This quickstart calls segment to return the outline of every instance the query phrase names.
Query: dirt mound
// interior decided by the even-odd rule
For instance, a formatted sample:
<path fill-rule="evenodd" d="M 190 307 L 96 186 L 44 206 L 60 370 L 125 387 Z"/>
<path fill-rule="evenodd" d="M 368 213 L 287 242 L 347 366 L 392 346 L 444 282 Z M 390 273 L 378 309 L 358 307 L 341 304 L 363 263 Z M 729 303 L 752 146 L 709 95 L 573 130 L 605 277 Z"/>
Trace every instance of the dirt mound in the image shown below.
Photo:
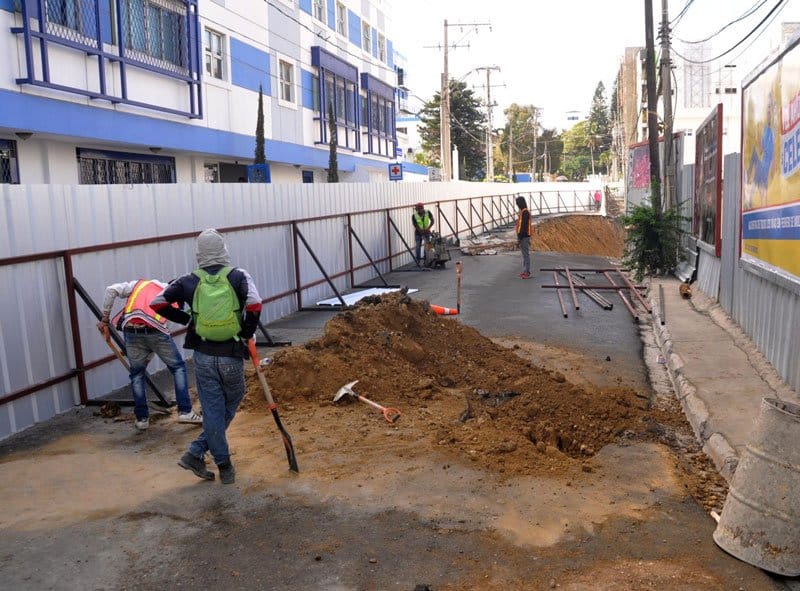
<path fill-rule="evenodd" d="M 416 430 L 415 438 L 505 472 L 528 473 L 570 466 L 591 455 L 626 431 L 639 429 L 642 402 L 632 389 L 590 391 L 567 381 L 564 376 L 523 360 L 511 349 L 502 347 L 454 319 L 434 315 L 426 303 L 395 292 L 337 315 L 326 324 L 323 336 L 302 346 L 285 349 L 274 355 L 266 373 L 275 398 L 288 409 L 302 412 L 302 404 L 330 405 L 334 395 L 343 384 L 359 379 L 355 392 L 383 404 L 404 409 L 404 416 L 395 428 Z M 254 375 L 249 375 L 244 409 L 263 408 L 263 394 Z M 423 407 L 426 420 L 414 420 L 422 415 Z"/>
<path fill-rule="evenodd" d="M 615 257 L 621 257 L 623 253 L 625 234 L 622 228 L 615 222 L 609 219 L 598 216 L 567 216 L 542 220 L 537 224 L 532 241 L 532 250 L 537 251 L 549 251 Z"/>

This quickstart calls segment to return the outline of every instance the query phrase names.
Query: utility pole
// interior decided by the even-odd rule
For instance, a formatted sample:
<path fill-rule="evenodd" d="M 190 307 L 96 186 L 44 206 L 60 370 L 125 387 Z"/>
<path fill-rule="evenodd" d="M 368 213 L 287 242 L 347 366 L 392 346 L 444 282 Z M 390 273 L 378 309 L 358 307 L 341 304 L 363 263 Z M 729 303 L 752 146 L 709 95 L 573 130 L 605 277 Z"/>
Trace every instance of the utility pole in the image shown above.
<path fill-rule="evenodd" d="M 532 168 L 533 176 L 533 182 L 536 182 L 538 180 L 537 169 L 537 155 L 538 121 L 538 117 L 539 109 L 535 107 L 533 109 L 533 164 Z"/>
<path fill-rule="evenodd" d="M 442 181 L 452 181 L 451 138 L 451 115 L 448 54 L 449 47 L 448 32 L 448 27 L 476 27 L 487 26 L 491 29 L 491 23 L 449 23 L 446 18 L 443 22 L 444 33 L 443 56 L 443 69 L 440 94 L 440 159 L 442 167 Z M 458 41 L 451 47 L 455 48 L 461 47 L 469 47 L 469 45 L 460 45 Z"/>
<path fill-rule="evenodd" d="M 500 71 L 499 66 L 487 66 L 475 68 L 477 71 L 486 70 L 487 114 L 486 152 L 486 177 L 488 181 L 494 180 L 493 139 L 492 105 L 490 76 L 492 70 Z"/>
<path fill-rule="evenodd" d="M 445 18 L 444 23 L 444 41 L 443 50 L 444 56 L 443 65 L 442 84 L 440 97 L 440 157 L 443 171 L 442 180 L 447 182 L 452 180 L 451 157 L 451 130 L 449 86 L 448 55 L 448 22 Z"/>
<path fill-rule="evenodd" d="M 664 125 L 664 206 L 668 208 L 675 204 L 675 166 L 673 150 L 673 136 L 672 131 L 673 125 L 671 77 L 672 76 L 670 52 L 670 34 L 668 10 L 668 0 L 662 0 L 661 47 L 661 75 L 663 95 Z"/>
<path fill-rule="evenodd" d="M 660 167 L 659 162 L 657 109 L 657 94 L 655 74 L 655 62 L 654 41 L 652 0 L 645 0 L 646 65 L 645 63 L 647 82 L 648 141 L 650 162 L 651 203 L 656 215 L 660 215 L 661 209 Z"/>
<path fill-rule="evenodd" d="M 509 176 L 509 181 L 513 183 L 514 181 L 513 153 L 513 123 L 509 118 L 509 146 L 508 150 L 509 154 L 508 168 Z"/>

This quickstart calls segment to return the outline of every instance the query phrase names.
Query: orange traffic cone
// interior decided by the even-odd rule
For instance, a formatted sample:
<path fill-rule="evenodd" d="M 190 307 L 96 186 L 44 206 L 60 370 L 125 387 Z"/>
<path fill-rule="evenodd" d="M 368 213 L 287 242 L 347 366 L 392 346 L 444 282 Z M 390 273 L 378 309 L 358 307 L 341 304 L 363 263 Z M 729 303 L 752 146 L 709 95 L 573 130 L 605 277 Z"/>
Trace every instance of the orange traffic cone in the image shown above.
<path fill-rule="evenodd" d="M 454 308 L 449 308 L 436 305 L 430 304 L 430 308 L 438 315 L 458 315 L 458 310 Z"/>

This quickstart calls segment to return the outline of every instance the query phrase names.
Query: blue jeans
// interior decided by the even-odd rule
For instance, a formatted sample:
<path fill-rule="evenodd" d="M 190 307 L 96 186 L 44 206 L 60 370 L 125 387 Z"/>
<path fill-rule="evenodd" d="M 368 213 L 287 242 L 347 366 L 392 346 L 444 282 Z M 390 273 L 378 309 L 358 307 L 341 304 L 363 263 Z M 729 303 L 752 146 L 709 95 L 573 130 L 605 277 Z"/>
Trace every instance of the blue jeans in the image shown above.
<path fill-rule="evenodd" d="M 523 272 L 530 274 L 530 237 L 526 236 L 518 239 L 518 245 L 523 257 Z"/>
<path fill-rule="evenodd" d="M 203 431 L 197 439 L 190 444 L 188 452 L 198 458 L 202 458 L 206 452 L 210 451 L 217 465 L 230 462 L 230 454 L 225 431 L 233 419 L 237 409 L 245 394 L 244 367 L 242 358 L 210 356 L 195 350 L 193 357 L 198 396 L 203 408 Z"/>
<path fill-rule="evenodd" d="M 159 332 L 147 333 L 132 333 L 123 331 L 127 356 L 130 367 L 130 378 L 135 408 L 135 417 L 140 420 L 149 417 L 146 395 L 146 368 L 153 354 L 157 355 L 168 368 L 172 374 L 174 382 L 175 394 L 179 412 L 183 414 L 192 410 L 188 389 L 188 383 L 186 365 L 174 341 L 170 335 Z"/>
<path fill-rule="evenodd" d="M 416 233 L 415 236 L 415 252 L 416 260 L 419 261 L 421 260 L 421 248 L 426 235 Z"/>

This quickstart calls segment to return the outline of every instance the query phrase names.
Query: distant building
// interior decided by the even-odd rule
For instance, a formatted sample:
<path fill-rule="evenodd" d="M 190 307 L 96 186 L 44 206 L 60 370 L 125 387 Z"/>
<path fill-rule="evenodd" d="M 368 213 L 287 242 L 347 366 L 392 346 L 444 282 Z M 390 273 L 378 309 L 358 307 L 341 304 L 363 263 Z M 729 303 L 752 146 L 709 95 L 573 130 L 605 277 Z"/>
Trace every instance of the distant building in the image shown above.
<path fill-rule="evenodd" d="M 569 130 L 577 123 L 588 118 L 588 113 L 584 111 L 574 110 L 565 111 L 561 116 L 557 124 L 557 129 L 561 132 Z"/>
<path fill-rule="evenodd" d="M 253 159 L 259 86 L 264 92 L 266 155 L 273 182 L 325 182 L 328 162 L 329 105 L 335 118 L 340 178 L 344 181 L 387 180 L 387 164 L 397 158 L 396 114 L 406 100 L 405 69 L 396 69 L 390 22 L 391 0 L 69 0 L 0 0 L 0 46 L 5 57 L 0 63 L 0 182 L 84 184 L 206 182 L 236 182 L 246 177 Z"/>

